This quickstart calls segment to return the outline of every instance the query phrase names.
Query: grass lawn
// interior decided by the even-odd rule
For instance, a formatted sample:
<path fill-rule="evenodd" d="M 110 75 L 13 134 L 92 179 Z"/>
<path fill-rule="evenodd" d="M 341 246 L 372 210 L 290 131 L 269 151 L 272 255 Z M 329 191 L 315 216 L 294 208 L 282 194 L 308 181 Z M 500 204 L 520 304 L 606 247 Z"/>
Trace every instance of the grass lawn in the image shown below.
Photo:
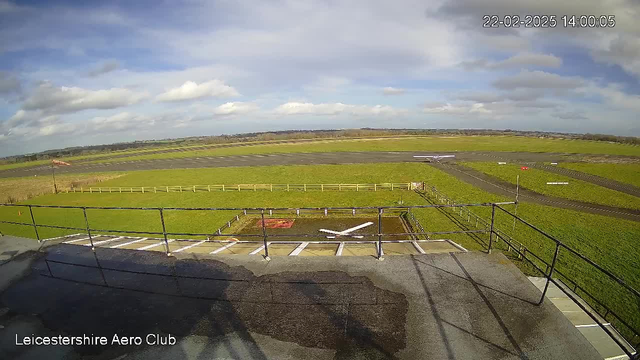
<path fill-rule="evenodd" d="M 320 140 L 309 143 L 295 143 L 268 145 L 258 145 L 175 152 L 155 154 L 136 155 L 116 160 L 123 161 L 155 159 L 254 154 L 284 153 L 337 152 L 362 151 L 507 151 L 534 152 L 554 152 L 596 154 L 627 155 L 640 156 L 640 147 L 629 145 L 580 140 L 543 139 L 524 137 L 502 136 L 472 136 L 434 137 L 422 137 L 395 139 Z M 111 162 L 115 160 L 104 159 L 94 161 L 98 163 Z"/>
<path fill-rule="evenodd" d="M 418 163 L 393 164 L 322 165 L 146 171 L 134 172 L 103 183 L 112 186 L 133 186 L 174 183 L 200 184 L 230 182 L 292 183 L 297 182 L 398 182 L 423 180 L 461 203 L 476 202 L 506 201 L 511 200 L 487 193 L 427 165 Z M 74 193 L 42 196 L 27 203 L 87 206 L 172 207 L 288 207 L 397 205 L 401 196 L 405 205 L 426 204 L 425 200 L 417 194 L 407 191 L 349 192 L 229 192 L 101 194 Z M 539 205 L 522 203 L 518 208 L 518 214 L 617 275 L 636 288 L 640 288 L 640 274 L 638 270 L 640 228 L 636 222 Z M 588 265 L 566 252 L 561 253 L 558 269 L 576 279 L 579 284 L 589 289 L 617 312 L 633 319 L 635 326 L 640 327 L 640 312 L 636 303 Z M 100 229 L 111 228 L 141 231 L 161 231 L 158 211 L 86 210 L 92 227 Z M 236 214 L 232 211 L 166 211 L 165 217 L 168 232 L 212 232 Z M 495 225 L 550 262 L 553 252 L 552 243 L 520 223 L 513 231 L 513 220 L 498 211 Z M 450 217 L 471 228 L 475 226 L 448 210 L 429 209 L 413 211 L 427 231 L 451 231 L 460 229 Z M 33 208 L 37 223 L 44 224 L 84 227 L 84 219 L 81 210 L 73 209 L 66 210 Z M 433 238 L 450 238 L 470 250 L 480 250 L 488 238 L 487 234 L 479 234 L 476 238 L 466 235 L 438 236 Z M 27 212 L 19 216 L 17 208 L 0 208 L 0 219 L 25 222 L 31 221 Z M 0 224 L 0 230 L 5 233 L 33 237 L 33 228 Z M 65 232 L 61 230 L 41 228 L 42 237 L 58 236 Z M 490 218 L 490 208 L 474 208 L 474 212 Z M 513 204 L 507 207 L 513 211 Z"/>
<path fill-rule="evenodd" d="M 0 202 L 13 202 L 27 200 L 44 194 L 53 193 L 53 181 L 51 176 L 36 176 L 32 177 L 8 178 L 0 178 Z M 85 186 L 89 184 L 94 184 L 120 176 L 120 173 L 92 173 L 90 174 L 66 174 L 56 175 L 56 183 L 58 191 L 65 191 L 69 189 L 73 186 Z"/>
<path fill-rule="evenodd" d="M 640 187 L 640 164 L 618 164 L 596 163 L 562 163 L 557 166 L 603 177 Z"/>
<path fill-rule="evenodd" d="M 537 169 L 530 169 L 526 171 L 522 171 L 519 165 L 508 164 L 504 165 L 499 165 L 493 162 L 466 162 L 462 164 L 505 181 L 515 184 L 517 175 L 520 175 L 520 186 L 527 189 L 543 194 L 552 196 L 598 204 L 634 209 L 640 209 L 640 199 L 634 196 L 606 188 L 583 181 Z M 568 182 L 568 185 L 547 185 L 547 182 Z"/>

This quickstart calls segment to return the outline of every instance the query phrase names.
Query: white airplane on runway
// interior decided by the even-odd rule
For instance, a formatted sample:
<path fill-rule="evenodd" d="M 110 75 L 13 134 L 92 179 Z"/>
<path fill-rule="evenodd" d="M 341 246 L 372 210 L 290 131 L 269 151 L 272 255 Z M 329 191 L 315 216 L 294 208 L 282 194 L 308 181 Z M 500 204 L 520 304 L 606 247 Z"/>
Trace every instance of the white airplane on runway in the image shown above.
<path fill-rule="evenodd" d="M 357 235 L 350 235 L 351 232 L 361 229 L 368 226 L 373 225 L 373 222 L 367 222 L 362 224 L 345 230 L 340 232 L 331 230 L 323 229 L 319 229 L 320 232 L 324 232 L 326 233 L 333 234 L 333 236 L 327 236 L 328 239 L 334 239 L 341 236 L 348 236 L 359 239 L 363 238 L 363 236 Z"/>
<path fill-rule="evenodd" d="M 455 158 L 455 155 L 429 155 L 423 156 L 415 155 L 412 157 L 417 158 L 424 158 L 428 160 L 434 160 L 438 162 L 442 159 L 445 158 Z"/>

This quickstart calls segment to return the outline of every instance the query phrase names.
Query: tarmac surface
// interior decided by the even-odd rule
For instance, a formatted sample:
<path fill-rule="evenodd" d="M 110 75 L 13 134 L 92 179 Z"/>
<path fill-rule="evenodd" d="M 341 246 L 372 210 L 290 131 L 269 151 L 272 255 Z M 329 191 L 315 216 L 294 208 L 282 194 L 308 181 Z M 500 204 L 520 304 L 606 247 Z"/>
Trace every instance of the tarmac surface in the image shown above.
<path fill-rule="evenodd" d="M 585 212 L 635 221 L 640 221 L 640 210 L 613 207 L 609 206 L 584 202 L 545 195 L 526 189 L 521 187 L 519 191 L 519 200 L 521 201 L 562 208 Z M 486 174 L 471 168 L 456 164 L 446 163 L 432 163 L 430 165 L 449 174 L 454 176 L 458 179 L 471 184 L 481 189 L 495 194 L 514 198 L 516 194 L 516 185 Z"/>
<path fill-rule="evenodd" d="M 29 263 L 32 270 L 13 279 L 11 286 L 0 294 L 0 357 L 16 359 L 65 358 L 111 359 L 124 356 L 135 359 L 219 358 L 232 359 L 514 359 L 600 359 L 599 354 L 549 300 L 537 307 L 540 291 L 502 254 L 463 253 L 387 257 L 384 261 L 360 257 L 273 258 L 270 262 L 240 255 L 211 257 L 192 254 L 168 257 L 162 253 L 100 248 L 94 253 L 87 247 L 60 244 L 45 248 L 43 252 L 26 252 L 11 260 Z M 142 336 L 143 345 L 119 346 L 16 346 L 16 340 L 31 335 L 105 336 L 111 341 L 114 336 Z M 163 339 L 176 337 L 176 345 L 146 345 L 147 333 Z"/>
<path fill-rule="evenodd" d="M 61 167 L 56 170 L 57 174 L 74 173 L 147 170 L 160 169 L 208 168 L 223 167 L 288 165 L 337 164 L 409 162 L 424 162 L 424 159 L 414 159 L 413 155 L 433 155 L 433 152 L 333 152 L 329 153 L 296 153 L 247 155 L 128 161 L 118 161 L 110 163 L 85 164 L 79 163 L 72 166 Z M 637 159 L 629 156 L 551 153 L 507 152 L 446 152 L 457 155 L 455 159 L 444 159 L 440 162 L 430 164 L 464 181 L 490 192 L 511 197 L 515 195 L 515 186 L 498 179 L 459 165 L 447 166 L 458 161 L 505 161 L 525 164 L 571 177 L 635 196 L 640 196 L 640 188 L 612 180 L 575 171 L 548 166 L 535 163 L 582 161 L 592 157 L 601 160 L 605 158 L 611 161 Z M 520 194 L 523 201 L 631 220 L 640 221 L 640 211 L 606 206 L 553 197 L 522 189 Z M 41 175 L 49 175 L 51 170 L 49 166 L 36 166 L 36 167 L 5 170 L 0 171 L 0 178 Z"/>

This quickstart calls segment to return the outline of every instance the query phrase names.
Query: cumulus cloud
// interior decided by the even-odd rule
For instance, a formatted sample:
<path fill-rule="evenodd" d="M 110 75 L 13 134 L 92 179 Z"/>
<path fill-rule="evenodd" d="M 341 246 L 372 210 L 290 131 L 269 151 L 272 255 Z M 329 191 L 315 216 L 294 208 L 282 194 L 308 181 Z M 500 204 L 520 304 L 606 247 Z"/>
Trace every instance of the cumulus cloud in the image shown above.
<path fill-rule="evenodd" d="M 323 103 L 319 104 L 296 102 L 288 102 L 277 107 L 273 112 L 280 115 L 321 115 L 330 116 L 346 114 L 355 115 L 394 115 L 402 113 L 404 110 L 394 108 L 390 106 L 378 105 L 373 106 L 345 104 L 341 103 Z"/>
<path fill-rule="evenodd" d="M 491 112 L 481 103 L 463 104 L 439 103 L 429 103 L 424 105 L 423 111 L 424 113 L 439 114 L 463 115 L 472 114 L 486 114 Z"/>
<path fill-rule="evenodd" d="M 118 61 L 112 60 L 113 61 L 108 61 L 89 71 L 88 74 L 89 77 L 94 77 L 114 71 L 120 68 L 120 64 Z"/>
<path fill-rule="evenodd" d="M 405 89 L 390 87 L 387 87 L 383 88 L 383 95 L 400 95 L 405 93 L 406 91 Z"/>
<path fill-rule="evenodd" d="M 549 67 L 556 68 L 562 66 L 562 59 L 551 54 L 544 54 L 526 52 L 522 53 L 519 53 L 504 60 L 495 62 L 484 59 L 462 62 L 461 66 L 468 70 L 477 70 L 481 69 L 486 70 L 499 70 L 515 68 L 540 67 Z"/>
<path fill-rule="evenodd" d="M 612 65 L 618 65 L 631 74 L 640 77 L 640 36 L 636 35 L 618 35 L 603 48 L 593 50 L 591 54 L 594 60 Z"/>
<path fill-rule="evenodd" d="M 48 82 L 44 82 L 37 87 L 24 102 L 22 106 L 23 110 L 41 110 L 48 113 L 69 113 L 89 109 L 111 109 L 136 104 L 148 97 L 147 93 L 137 93 L 125 88 L 114 88 L 102 90 L 90 90 L 77 87 L 56 87 L 52 84 Z"/>
<path fill-rule="evenodd" d="M 258 106 L 252 103 L 238 102 L 228 102 L 218 106 L 213 110 L 214 114 L 219 115 L 226 116 L 244 114 L 250 113 L 258 110 Z"/>
<path fill-rule="evenodd" d="M 231 97 L 235 97 L 240 95 L 237 90 L 232 87 L 227 85 L 222 81 L 216 79 L 198 84 L 192 81 L 188 81 L 179 87 L 171 89 L 157 96 L 155 100 L 162 102 L 170 102 L 192 100 L 207 97 L 227 98 Z"/>
<path fill-rule="evenodd" d="M 500 89 L 507 90 L 523 88 L 538 89 L 574 89 L 584 84 L 583 80 L 577 77 L 567 77 L 551 73 L 540 71 L 523 71 L 518 74 L 507 76 L 499 79 L 493 82 L 494 86 Z"/>

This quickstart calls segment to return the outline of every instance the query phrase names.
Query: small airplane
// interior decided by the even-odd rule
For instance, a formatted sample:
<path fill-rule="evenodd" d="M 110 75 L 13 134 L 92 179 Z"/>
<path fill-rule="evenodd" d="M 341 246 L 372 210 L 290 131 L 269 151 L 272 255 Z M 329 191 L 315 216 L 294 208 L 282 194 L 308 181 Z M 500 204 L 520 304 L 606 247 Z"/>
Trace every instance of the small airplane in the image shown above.
<path fill-rule="evenodd" d="M 345 230 L 340 232 L 331 230 L 323 229 L 319 229 L 320 232 L 326 232 L 324 233 L 334 234 L 331 236 L 327 236 L 328 239 L 334 239 L 341 236 L 348 236 L 360 239 L 364 237 L 360 235 L 350 235 L 351 232 L 361 229 L 368 226 L 373 225 L 373 222 L 367 222 L 362 224 Z"/>
<path fill-rule="evenodd" d="M 415 155 L 412 157 L 417 158 L 424 158 L 428 160 L 429 161 L 434 160 L 438 162 L 442 159 L 445 158 L 455 158 L 455 155 L 427 155 L 423 156 Z"/>

